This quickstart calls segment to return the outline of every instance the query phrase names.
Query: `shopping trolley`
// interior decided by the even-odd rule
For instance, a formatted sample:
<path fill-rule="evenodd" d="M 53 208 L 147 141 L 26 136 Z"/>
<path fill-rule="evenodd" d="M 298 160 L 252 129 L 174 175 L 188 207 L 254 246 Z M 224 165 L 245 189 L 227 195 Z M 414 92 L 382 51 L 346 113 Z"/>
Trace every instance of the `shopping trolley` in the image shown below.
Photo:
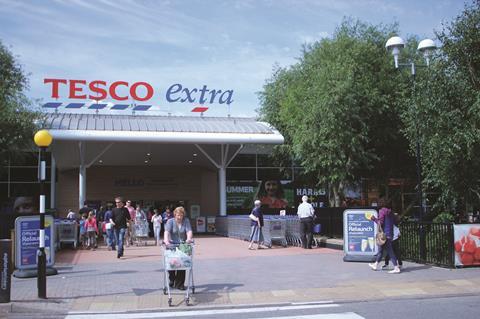
<path fill-rule="evenodd" d="M 190 291 L 193 295 L 195 293 L 195 289 L 193 277 L 193 267 L 194 245 L 193 243 L 182 243 L 178 244 L 162 245 L 164 259 L 164 282 L 163 291 L 164 295 L 168 295 L 168 303 L 170 307 L 172 304 L 172 300 L 169 283 L 168 271 L 184 270 L 189 272 L 185 277 L 187 286 L 185 290 L 185 302 L 187 306 L 190 304 Z"/>
<path fill-rule="evenodd" d="M 138 246 L 142 245 L 147 246 L 148 238 L 148 233 L 149 229 L 147 220 L 138 220 L 133 224 L 132 228 L 132 232 L 133 242 Z"/>

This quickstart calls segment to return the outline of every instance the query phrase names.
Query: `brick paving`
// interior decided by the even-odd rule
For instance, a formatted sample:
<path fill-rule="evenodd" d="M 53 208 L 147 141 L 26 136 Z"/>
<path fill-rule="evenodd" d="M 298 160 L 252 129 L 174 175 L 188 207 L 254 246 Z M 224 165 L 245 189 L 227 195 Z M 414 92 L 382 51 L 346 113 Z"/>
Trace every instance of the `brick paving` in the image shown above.
<path fill-rule="evenodd" d="M 326 248 L 307 250 L 295 247 L 254 250 L 247 250 L 248 242 L 222 237 L 199 237 L 196 242 L 194 265 L 195 292 L 190 302 L 197 307 L 209 306 L 329 300 L 337 301 L 354 300 L 366 300 L 374 298 L 393 298 L 480 294 L 480 268 L 472 268 L 452 270 L 406 262 L 404 271 L 398 275 L 391 275 L 384 271 L 372 272 L 365 263 L 346 263 L 342 261 L 343 252 Z M 83 312 L 128 311 L 163 308 L 168 307 L 167 300 L 163 293 L 163 270 L 161 249 L 152 243 L 147 246 L 125 248 L 125 257 L 119 260 L 113 252 L 101 247 L 95 251 L 64 249 L 57 254 L 57 267 L 59 275 L 47 277 L 47 300 L 37 300 L 36 278 L 12 280 L 12 304 L 0 307 L 0 317 L 7 310 L 19 313 L 65 313 L 69 311 Z M 185 307 L 183 292 L 174 290 L 173 303 L 175 307 Z"/>

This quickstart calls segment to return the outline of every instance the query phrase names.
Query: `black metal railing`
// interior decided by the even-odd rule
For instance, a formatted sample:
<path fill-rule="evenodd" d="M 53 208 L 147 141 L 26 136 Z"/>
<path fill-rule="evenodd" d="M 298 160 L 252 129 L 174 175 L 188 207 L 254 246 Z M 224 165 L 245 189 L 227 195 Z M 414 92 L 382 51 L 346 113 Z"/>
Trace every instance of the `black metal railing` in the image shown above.
<path fill-rule="evenodd" d="M 454 238 L 453 223 L 416 222 L 402 222 L 400 225 L 400 245 L 403 259 L 426 264 L 432 264 L 444 267 L 454 268 Z"/>
<path fill-rule="evenodd" d="M 315 211 L 316 218 L 315 219 L 315 224 L 321 224 L 321 234 L 328 237 L 335 238 L 343 238 L 343 213 L 346 208 L 338 208 L 335 207 L 331 208 L 317 208 Z"/>

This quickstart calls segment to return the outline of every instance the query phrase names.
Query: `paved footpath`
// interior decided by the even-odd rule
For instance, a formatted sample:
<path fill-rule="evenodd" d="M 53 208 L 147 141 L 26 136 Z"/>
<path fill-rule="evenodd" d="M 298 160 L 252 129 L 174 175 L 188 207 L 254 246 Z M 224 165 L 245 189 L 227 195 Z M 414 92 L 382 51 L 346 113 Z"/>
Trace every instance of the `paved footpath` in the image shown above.
<path fill-rule="evenodd" d="M 248 250 L 248 242 L 222 237 L 201 237 L 196 240 L 194 264 L 194 274 L 195 294 L 191 296 L 190 303 L 195 307 L 205 307 L 268 304 L 279 304 L 287 302 L 340 301 L 356 301 L 376 299 L 468 295 L 480 295 L 480 268 L 457 269 L 453 270 L 405 262 L 405 270 L 396 276 L 383 271 L 373 272 L 366 263 L 347 263 L 342 261 L 343 252 L 326 248 L 307 250 L 296 247 Z M 12 303 L 0 306 L 0 317 L 8 312 L 19 313 L 67 314 L 95 312 L 133 311 L 168 308 L 167 298 L 163 293 L 163 270 L 161 249 L 151 243 L 147 246 L 125 248 L 125 258 L 117 259 L 115 253 L 102 247 L 94 251 L 65 249 L 57 254 L 58 275 L 47 277 L 47 300 L 37 299 L 37 278 L 12 280 Z M 183 291 L 173 290 L 173 307 L 186 308 Z"/>

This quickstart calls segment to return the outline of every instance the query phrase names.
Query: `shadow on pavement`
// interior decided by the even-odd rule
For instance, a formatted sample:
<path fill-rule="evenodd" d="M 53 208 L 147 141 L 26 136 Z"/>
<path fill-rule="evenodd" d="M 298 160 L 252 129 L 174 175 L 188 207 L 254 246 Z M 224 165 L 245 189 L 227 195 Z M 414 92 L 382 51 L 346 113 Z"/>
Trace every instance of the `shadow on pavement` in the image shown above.
<path fill-rule="evenodd" d="M 401 269 L 401 273 L 405 273 L 417 271 L 429 269 L 433 268 L 433 266 L 427 265 L 421 265 L 419 266 L 413 266 L 406 267 Z"/>
<path fill-rule="evenodd" d="M 120 271 L 115 271 L 108 273 L 111 274 L 127 274 L 138 273 L 138 271 L 136 270 L 124 270 Z"/>
<path fill-rule="evenodd" d="M 234 290 L 234 288 L 241 287 L 245 286 L 242 284 L 234 284 L 228 283 L 230 284 L 213 284 L 195 285 L 196 292 L 203 293 L 222 292 L 222 293 L 226 292 L 230 292 Z"/>
<path fill-rule="evenodd" d="M 161 291 L 163 290 L 161 289 L 145 289 L 133 288 L 132 290 L 135 295 L 137 296 L 141 296 L 156 292 Z"/>

